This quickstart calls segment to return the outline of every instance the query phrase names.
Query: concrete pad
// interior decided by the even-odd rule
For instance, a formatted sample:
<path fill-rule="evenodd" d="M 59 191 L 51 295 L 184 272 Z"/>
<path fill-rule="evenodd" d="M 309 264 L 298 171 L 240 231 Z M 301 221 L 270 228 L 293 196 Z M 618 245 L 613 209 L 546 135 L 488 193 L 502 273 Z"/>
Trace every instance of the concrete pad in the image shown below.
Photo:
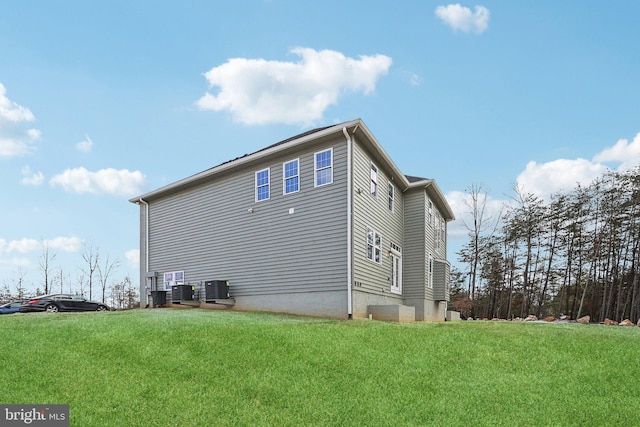
<path fill-rule="evenodd" d="M 388 321 L 404 323 L 408 323 L 415 322 L 415 307 L 396 304 L 391 305 L 368 305 L 368 313 L 372 318 L 374 320 Z"/>

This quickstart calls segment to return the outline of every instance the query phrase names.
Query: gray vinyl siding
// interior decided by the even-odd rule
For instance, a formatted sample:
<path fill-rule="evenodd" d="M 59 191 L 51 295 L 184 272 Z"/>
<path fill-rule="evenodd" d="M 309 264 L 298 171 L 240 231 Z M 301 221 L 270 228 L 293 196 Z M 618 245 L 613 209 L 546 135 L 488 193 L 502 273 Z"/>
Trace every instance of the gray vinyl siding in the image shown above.
<path fill-rule="evenodd" d="M 428 255 L 426 251 L 426 245 L 427 239 L 425 226 L 426 222 L 425 197 L 425 192 L 421 190 L 412 190 L 405 193 L 404 197 L 405 203 L 405 237 L 404 235 L 405 249 L 403 254 L 404 264 L 404 292 L 405 298 L 419 299 L 425 297 L 426 283 L 426 268 L 428 260 Z"/>
<path fill-rule="evenodd" d="M 396 295 L 391 293 L 391 258 L 386 256 L 392 242 L 399 246 L 404 251 L 403 233 L 404 219 L 404 203 L 403 194 L 396 185 L 393 211 L 389 210 L 388 203 L 388 185 L 391 180 L 390 174 L 381 165 L 373 161 L 378 170 L 378 188 L 377 195 L 373 196 L 370 191 L 370 175 L 372 156 L 356 141 L 353 145 L 353 247 L 354 285 L 355 289 L 382 295 Z M 381 264 L 367 259 L 367 228 L 371 228 L 381 235 L 382 240 L 381 249 Z"/>
<path fill-rule="evenodd" d="M 279 156 L 266 159 L 222 176 L 215 176 L 209 181 L 150 201 L 150 271 L 159 272 L 158 285 L 162 287 L 162 272 L 184 270 L 186 283 L 194 284 L 207 280 L 230 280 L 230 293 L 235 297 L 343 290 L 347 288 L 346 243 L 346 193 L 346 144 L 342 138 L 333 141 L 304 146 Z M 333 184 L 314 188 L 314 152 L 333 147 Z M 283 195 L 283 163 L 297 158 L 300 162 L 300 192 Z M 255 202 L 255 171 L 270 167 L 270 200 Z"/>
<path fill-rule="evenodd" d="M 433 295 L 435 301 L 449 301 L 449 283 L 450 267 L 448 262 L 444 260 L 435 260 L 434 263 L 434 282 Z"/>

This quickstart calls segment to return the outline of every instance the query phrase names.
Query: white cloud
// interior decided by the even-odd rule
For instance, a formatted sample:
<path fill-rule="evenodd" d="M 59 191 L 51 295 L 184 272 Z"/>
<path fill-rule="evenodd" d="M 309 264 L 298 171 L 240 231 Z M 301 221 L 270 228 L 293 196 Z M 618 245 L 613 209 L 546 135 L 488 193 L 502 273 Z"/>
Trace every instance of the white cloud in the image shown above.
<path fill-rule="evenodd" d="M 604 149 L 590 160 L 580 158 L 576 159 L 559 159 L 544 163 L 538 163 L 534 161 L 529 162 L 524 170 L 517 178 L 517 186 L 525 191 L 546 199 L 552 194 L 558 192 L 570 192 L 578 185 L 587 186 L 596 179 L 610 170 L 624 171 L 637 166 L 640 162 L 640 133 L 635 136 L 631 143 L 625 139 L 620 139 L 612 146 Z"/>
<path fill-rule="evenodd" d="M 87 153 L 91 151 L 94 143 L 93 142 L 88 135 L 86 135 L 84 140 L 76 144 L 76 146 L 77 150 L 82 152 Z"/>
<path fill-rule="evenodd" d="M 7 270 L 17 268 L 21 268 L 26 269 L 30 268 L 31 264 L 29 259 L 22 257 L 12 257 L 14 258 L 4 259 L 0 258 L 0 270 Z"/>
<path fill-rule="evenodd" d="M 467 33 L 472 31 L 478 34 L 482 33 L 488 28 L 488 24 L 490 13 L 486 7 L 480 6 L 475 6 L 475 12 L 472 12 L 469 8 L 461 6 L 460 4 L 451 4 L 446 6 L 438 6 L 435 11 L 436 16 L 455 31 L 461 31 Z"/>
<path fill-rule="evenodd" d="M 81 247 L 83 243 L 83 240 L 77 237 L 71 236 L 73 237 L 58 237 L 49 240 L 45 240 L 44 243 L 48 245 L 49 248 L 53 249 L 57 249 L 66 252 L 78 252 Z"/>
<path fill-rule="evenodd" d="M 74 193 L 82 193 L 105 194 L 130 196 L 140 193 L 142 188 L 145 183 L 146 177 L 140 171 L 118 170 L 112 168 L 104 169 L 94 172 L 89 171 L 83 167 L 65 170 L 63 173 L 53 176 L 49 181 L 52 186 L 61 186 L 64 190 Z"/>
<path fill-rule="evenodd" d="M 361 92 L 366 95 L 374 91 L 377 79 L 387 73 L 392 63 L 392 59 L 384 55 L 362 56 L 357 59 L 349 58 L 339 52 L 328 50 L 317 51 L 309 48 L 294 48 L 289 52 L 302 58 L 297 62 L 287 62 L 239 58 L 230 59 L 225 63 L 208 71 L 205 76 L 212 88 L 217 88 L 217 94 L 207 93 L 195 103 L 202 110 L 229 111 L 235 121 L 250 125 L 276 123 L 308 125 L 321 119 L 324 112 L 329 106 L 337 103 L 339 96 L 346 91 Z"/>
<path fill-rule="evenodd" d="M 30 110 L 17 104 L 6 97 L 6 87 L 0 82 L 0 118 L 13 122 L 32 121 L 36 119 Z"/>
<path fill-rule="evenodd" d="M 80 248 L 83 241 L 79 238 L 71 236 L 73 237 L 55 237 L 54 239 L 38 240 L 30 238 L 24 238 L 17 240 L 8 241 L 4 239 L 0 239 L 0 253 L 11 253 L 16 252 L 22 254 L 32 252 L 41 251 L 43 247 L 47 246 L 51 249 L 61 250 L 65 252 L 77 252 Z"/>
<path fill-rule="evenodd" d="M 31 171 L 30 167 L 27 166 L 22 169 L 22 173 L 23 177 L 21 181 L 22 185 L 27 185 L 38 186 L 42 184 L 44 180 L 44 175 L 40 172 L 35 173 Z"/>
<path fill-rule="evenodd" d="M 139 249 L 133 249 L 125 252 L 125 257 L 129 266 L 132 268 L 138 268 L 139 266 L 139 261 L 140 253 Z"/>
<path fill-rule="evenodd" d="M 604 174 L 609 168 L 599 163 L 595 163 L 585 159 L 559 159 L 545 163 L 538 163 L 534 161 L 530 161 L 527 165 L 524 171 L 520 173 L 516 180 L 518 188 L 522 189 L 525 193 L 531 193 L 546 199 L 552 194 L 558 192 L 570 192 L 579 184 L 585 186 L 589 185 L 594 179 Z"/>
<path fill-rule="evenodd" d="M 34 121 L 35 117 L 29 109 L 19 105 L 6 97 L 6 87 L 0 82 L 0 157 L 10 158 L 25 155 L 33 151 L 34 147 L 31 144 L 40 138 L 40 131 L 35 129 L 23 129 L 21 123 Z"/>
<path fill-rule="evenodd" d="M 40 240 L 25 238 L 22 239 L 18 240 L 7 241 L 3 239 L 0 239 L 0 253 L 10 253 L 14 252 L 21 253 L 26 253 L 36 251 L 42 248 Z"/>
<path fill-rule="evenodd" d="M 634 167 L 640 163 L 640 133 L 638 133 L 630 144 L 627 139 L 619 139 L 614 146 L 606 148 L 594 157 L 592 161 L 599 162 L 612 162 L 621 163 L 618 168 L 618 170 L 627 170 Z"/>

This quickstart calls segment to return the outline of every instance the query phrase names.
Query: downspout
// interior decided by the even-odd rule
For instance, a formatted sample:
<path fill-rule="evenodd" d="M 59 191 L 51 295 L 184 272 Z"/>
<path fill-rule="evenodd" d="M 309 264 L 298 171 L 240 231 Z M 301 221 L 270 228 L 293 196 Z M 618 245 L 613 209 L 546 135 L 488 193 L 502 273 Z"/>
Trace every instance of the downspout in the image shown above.
<path fill-rule="evenodd" d="M 146 201 L 139 197 L 139 203 L 145 204 L 145 275 L 149 270 L 149 205 Z"/>
<path fill-rule="evenodd" d="M 145 205 L 145 235 L 144 239 L 145 243 L 145 257 L 144 272 L 140 276 L 141 281 L 140 288 L 140 307 L 142 308 L 149 305 L 148 297 L 148 293 L 152 288 L 147 289 L 147 274 L 149 271 L 149 203 L 143 200 L 141 196 L 137 202 Z"/>
<path fill-rule="evenodd" d="M 352 286 L 352 219 L 353 215 L 352 198 L 352 188 L 353 184 L 352 179 L 352 140 L 345 126 L 342 130 L 346 139 L 347 147 L 347 298 L 348 318 L 351 319 L 353 315 Z"/>

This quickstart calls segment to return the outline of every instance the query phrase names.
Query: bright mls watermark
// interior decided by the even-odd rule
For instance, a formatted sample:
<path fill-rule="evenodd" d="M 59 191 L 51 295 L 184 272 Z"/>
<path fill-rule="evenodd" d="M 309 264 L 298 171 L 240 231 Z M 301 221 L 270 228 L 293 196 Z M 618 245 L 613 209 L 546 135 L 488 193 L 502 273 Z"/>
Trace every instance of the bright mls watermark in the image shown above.
<path fill-rule="evenodd" d="M 12 405 L 0 405 L 0 426 L 20 426 L 29 425 L 43 427 L 69 427 L 69 405 Z"/>

